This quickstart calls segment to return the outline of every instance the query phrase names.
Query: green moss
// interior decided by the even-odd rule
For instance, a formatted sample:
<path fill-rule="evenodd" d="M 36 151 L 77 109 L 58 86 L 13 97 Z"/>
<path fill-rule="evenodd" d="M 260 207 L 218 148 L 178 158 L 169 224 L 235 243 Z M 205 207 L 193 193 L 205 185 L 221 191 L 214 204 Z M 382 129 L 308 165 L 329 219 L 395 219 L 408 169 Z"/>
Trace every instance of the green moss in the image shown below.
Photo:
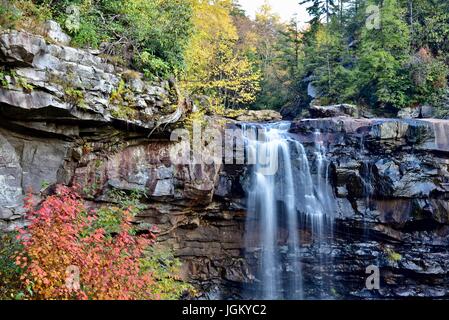
<path fill-rule="evenodd" d="M 2 87 L 6 87 L 10 84 L 9 83 L 7 79 L 7 73 L 3 71 L 0 71 L 0 86 Z"/>
<path fill-rule="evenodd" d="M 6 70 L 2 69 L 4 70 L 0 70 L 0 84 L 2 87 L 6 87 L 11 83 L 17 87 L 22 88 L 25 92 L 29 93 L 33 91 L 34 90 L 34 86 L 33 85 L 28 83 L 26 79 L 18 75 L 17 74 L 14 70 Z"/>
<path fill-rule="evenodd" d="M 119 104 L 118 108 L 111 111 L 111 115 L 115 118 L 131 120 L 136 119 L 137 114 L 136 110 L 128 106 L 120 105 Z"/>
<path fill-rule="evenodd" d="M 64 100 L 66 102 L 84 109 L 86 108 L 86 106 L 84 98 L 84 92 L 80 90 L 72 88 L 65 88 L 64 93 L 65 93 Z"/>
<path fill-rule="evenodd" d="M 386 249 L 386 253 L 389 261 L 394 262 L 398 262 L 402 259 L 402 255 L 398 253 L 391 249 Z"/>
<path fill-rule="evenodd" d="M 34 86 L 33 85 L 28 83 L 26 79 L 21 77 L 15 77 L 14 79 L 17 86 L 21 87 L 25 92 L 29 93 L 33 91 L 34 90 Z"/>
<path fill-rule="evenodd" d="M 133 93 L 130 89 L 126 87 L 125 81 L 122 79 L 119 83 L 118 87 L 110 94 L 109 103 L 116 107 L 111 110 L 111 115 L 115 118 L 132 120 L 137 118 L 137 111 L 135 108 L 135 102 Z"/>

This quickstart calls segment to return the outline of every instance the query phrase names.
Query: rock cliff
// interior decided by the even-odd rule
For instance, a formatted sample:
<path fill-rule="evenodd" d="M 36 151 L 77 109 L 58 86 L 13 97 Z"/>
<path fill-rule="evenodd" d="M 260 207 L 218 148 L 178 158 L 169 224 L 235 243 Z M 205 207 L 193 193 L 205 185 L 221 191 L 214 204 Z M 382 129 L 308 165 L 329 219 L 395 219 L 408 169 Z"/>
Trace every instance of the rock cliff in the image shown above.
<path fill-rule="evenodd" d="M 107 57 L 102 57 L 96 52 L 72 48 L 56 41 L 66 38 L 52 28 L 53 34 L 43 37 L 20 31 L 4 31 L 0 33 L 0 62 L 3 81 L 0 86 L 0 231 L 10 231 L 25 223 L 23 205 L 24 195 L 30 192 L 37 198 L 51 192 L 51 186 L 57 184 L 78 185 L 82 195 L 93 207 L 114 202 L 113 191 L 141 191 L 144 195 L 146 208 L 136 219 L 136 223 L 157 224 L 161 231 L 158 238 L 160 243 L 176 250 L 176 254 L 184 261 L 185 275 L 195 283 L 209 287 L 225 279 L 243 281 L 243 275 L 233 273 L 241 269 L 241 240 L 243 236 L 244 210 L 240 207 L 230 208 L 230 179 L 220 165 L 174 164 L 169 155 L 185 148 L 186 141 L 171 141 L 170 134 L 175 127 L 181 126 L 193 107 L 187 98 L 181 102 L 174 83 L 150 83 L 143 80 L 141 74 L 109 63 Z M 251 112 L 233 113 L 234 119 L 243 117 L 249 121 L 261 121 L 279 119 L 279 114 L 274 112 Z M 205 123 L 220 130 L 225 122 L 236 120 L 205 116 Z"/>
<path fill-rule="evenodd" d="M 333 243 L 327 247 L 332 260 L 332 266 L 326 266 L 326 271 L 332 274 L 335 297 L 386 297 L 390 298 L 409 297 L 445 297 L 449 295 L 448 279 L 449 205 L 449 166 L 449 121 L 438 120 L 355 119 L 348 117 L 306 119 L 295 122 L 291 130 L 295 137 L 307 144 L 313 162 L 313 145 L 317 143 L 316 130 L 320 132 L 318 142 L 325 146 L 327 158 L 330 162 L 330 182 L 333 189 L 336 211 Z M 365 269 L 370 265 L 379 266 L 381 273 L 381 289 L 377 291 L 364 290 Z M 304 268 L 310 271 L 309 281 L 320 281 L 313 278 L 313 260 Z"/>

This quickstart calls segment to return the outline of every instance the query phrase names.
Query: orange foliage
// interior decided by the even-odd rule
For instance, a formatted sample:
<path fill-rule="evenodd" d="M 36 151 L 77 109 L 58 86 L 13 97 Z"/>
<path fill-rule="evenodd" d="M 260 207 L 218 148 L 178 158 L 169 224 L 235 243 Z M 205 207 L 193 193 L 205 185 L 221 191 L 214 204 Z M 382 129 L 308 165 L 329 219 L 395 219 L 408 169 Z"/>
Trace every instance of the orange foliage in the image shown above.
<path fill-rule="evenodd" d="M 151 288 L 154 283 L 150 272 L 143 272 L 140 268 L 140 260 L 145 249 L 154 242 L 155 235 L 150 231 L 149 235 L 139 236 L 131 236 L 131 216 L 128 211 L 124 211 L 119 234 L 113 236 L 106 233 L 104 229 L 97 229 L 93 227 L 97 218 L 94 212 L 88 212 L 80 198 L 73 190 L 59 185 L 56 194 L 47 198 L 38 208 L 34 209 L 30 201 L 26 202 L 30 224 L 26 229 L 20 230 L 19 238 L 23 243 L 25 250 L 16 256 L 16 264 L 25 270 L 22 279 L 27 287 L 33 292 L 32 299 L 116 299 L 120 300 L 137 299 L 154 299 Z M 77 281 L 77 271 L 79 271 L 79 281 Z"/>

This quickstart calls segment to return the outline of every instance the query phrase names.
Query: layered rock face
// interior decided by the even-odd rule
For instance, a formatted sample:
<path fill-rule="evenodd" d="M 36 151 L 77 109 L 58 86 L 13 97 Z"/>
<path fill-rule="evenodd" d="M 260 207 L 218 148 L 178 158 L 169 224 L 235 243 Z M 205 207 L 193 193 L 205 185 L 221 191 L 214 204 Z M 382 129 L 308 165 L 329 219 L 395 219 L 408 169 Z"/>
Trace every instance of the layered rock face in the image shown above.
<path fill-rule="evenodd" d="M 388 298 L 411 297 L 449 297 L 448 271 L 449 215 L 449 147 L 447 138 L 449 134 L 449 121 L 433 120 L 355 119 L 347 117 L 335 118 L 302 120 L 293 124 L 291 132 L 308 147 L 310 160 L 314 163 L 314 146 L 317 142 L 325 146 L 330 173 L 329 179 L 334 192 L 335 210 L 333 239 L 322 248 L 332 262 L 322 267 L 331 283 L 334 298 L 384 297 Z M 318 273 L 320 263 L 313 258 L 314 244 L 305 250 L 305 280 L 320 283 L 314 273 Z M 365 288 L 366 268 L 371 265 L 379 267 L 381 275 L 380 290 L 369 291 Z"/>
<path fill-rule="evenodd" d="M 158 120 L 171 112 L 171 101 L 177 98 L 170 95 L 168 84 L 154 85 L 143 82 L 137 73 L 134 78 L 125 80 L 125 75 L 127 71 L 107 63 L 106 60 L 88 52 L 61 45 L 47 43 L 42 37 L 19 31 L 5 31 L 0 34 L 0 61 L 3 67 L 4 80 L 0 87 L 0 115 L 1 119 L 0 140 L 0 177 L 1 181 L 0 212 L 4 223 L 21 217 L 20 204 L 24 193 L 29 189 L 36 193 L 44 186 L 58 182 L 70 183 L 79 165 L 86 166 L 97 150 L 95 144 L 99 144 L 106 159 L 109 154 L 124 148 L 131 143 L 125 140 L 125 135 L 131 139 L 143 137 L 156 125 Z M 131 128 L 134 133 L 127 134 L 122 128 Z"/>
<path fill-rule="evenodd" d="M 141 192 L 146 207 L 136 219 L 136 223 L 156 224 L 161 231 L 158 238 L 160 244 L 173 249 L 184 262 L 185 276 L 194 283 L 212 289 L 224 279 L 243 282 L 241 253 L 244 221 L 244 212 L 240 204 L 230 205 L 233 191 L 229 188 L 234 178 L 240 175 L 242 167 L 228 168 L 230 175 L 218 164 L 209 165 L 173 162 L 171 154 L 189 151 L 189 139 L 171 141 L 170 136 L 173 128 L 180 125 L 191 109 L 187 100 L 181 105 L 172 83 L 150 83 L 142 80 L 141 74 L 108 63 L 107 57 L 100 57 L 97 53 L 65 46 L 67 38 L 49 24 L 50 33 L 46 38 L 19 31 L 3 31 L 0 35 L 0 60 L 5 80 L 0 86 L 0 231 L 10 231 L 26 223 L 22 206 L 25 195 L 30 192 L 37 198 L 50 193 L 54 184 L 76 185 L 91 207 L 115 203 L 114 192 Z M 243 114 L 249 121 L 268 120 L 279 115 L 272 112 Z M 220 131 L 226 119 L 209 118 L 205 122 Z"/>

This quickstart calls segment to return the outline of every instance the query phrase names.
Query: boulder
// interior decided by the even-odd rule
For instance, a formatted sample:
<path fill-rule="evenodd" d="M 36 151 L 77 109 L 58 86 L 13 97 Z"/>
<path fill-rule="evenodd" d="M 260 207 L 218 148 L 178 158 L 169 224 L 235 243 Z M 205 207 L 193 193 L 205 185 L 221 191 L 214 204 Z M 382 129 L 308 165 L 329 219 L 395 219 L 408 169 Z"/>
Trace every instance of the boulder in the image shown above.
<path fill-rule="evenodd" d="M 41 37 L 24 32 L 14 30 L 0 31 L 0 62 L 8 64 L 12 64 L 22 66 L 32 66 L 34 58 L 45 50 L 46 46 L 45 40 Z"/>
<path fill-rule="evenodd" d="M 71 41 L 71 37 L 64 33 L 60 25 L 56 22 L 52 20 L 48 20 L 45 24 L 44 28 L 45 36 L 57 43 L 64 45 L 69 45 Z"/>
<path fill-rule="evenodd" d="M 277 121 L 282 120 L 282 117 L 280 113 L 276 111 L 272 110 L 249 110 L 245 111 L 236 117 L 236 120 L 242 122 L 262 122 Z"/>
<path fill-rule="evenodd" d="M 359 115 L 358 109 L 355 105 L 345 104 L 340 104 L 336 105 L 324 106 L 312 105 L 309 109 L 309 113 L 312 118 L 320 118 L 337 117 L 341 116 L 358 117 Z"/>
<path fill-rule="evenodd" d="M 425 142 L 431 139 L 433 140 L 435 136 L 435 131 L 432 125 L 424 121 L 416 120 L 392 120 L 378 120 L 371 128 L 370 135 L 376 139 L 385 140 L 398 140 L 405 139 L 409 142 L 415 144 L 420 144 Z"/>
<path fill-rule="evenodd" d="M 434 115 L 434 109 L 432 106 L 428 105 L 421 105 L 423 106 L 413 107 L 409 107 L 399 110 L 397 116 L 402 119 L 407 119 L 426 118 L 432 118 Z"/>
<path fill-rule="evenodd" d="M 420 118 L 431 118 L 433 117 L 435 112 L 433 107 L 429 105 L 422 105 L 420 108 Z"/>
<path fill-rule="evenodd" d="M 418 107 L 413 108 L 409 107 L 405 108 L 404 108 L 398 111 L 398 118 L 405 119 L 410 119 L 419 118 L 420 116 L 420 108 Z"/>

